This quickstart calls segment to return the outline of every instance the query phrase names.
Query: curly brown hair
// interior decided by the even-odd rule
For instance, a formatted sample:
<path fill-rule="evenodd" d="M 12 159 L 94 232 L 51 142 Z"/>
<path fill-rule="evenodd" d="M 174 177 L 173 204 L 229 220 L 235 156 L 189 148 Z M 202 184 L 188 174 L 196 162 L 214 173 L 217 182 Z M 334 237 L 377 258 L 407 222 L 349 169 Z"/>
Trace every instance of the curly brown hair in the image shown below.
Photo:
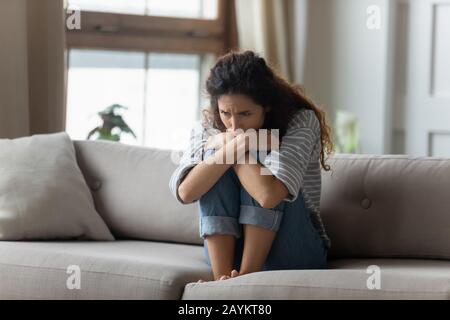
<path fill-rule="evenodd" d="M 210 106 L 202 111 L 204 117 L 202 121 L 223 132 L 227 130 L 220 119 L 218 104 L 219 97 L 225 94 L 242 94 L 248 96 L 256 103 L 269 110 L 262 128 L 269 129 L 279 129 L 279 136 L 280 140 L 286 133 L 289 121 L 299 109 L 309 109 L 313 110 L 320 123 L 322 148 L 320 158 L 320 162 L 324 171 L 330 171 L 330 166 L 326 164 L 325 154 L 330 155 L 335 150 L 331 137 L 331 130 L 327 123 L 325 112 L 318 107 L 311 99 L 306 96 L 302 87 L 291 83 L 284 79 L 276 69 L 266 63 L 265 59 L 252 51 L 246 51 L 242 52 L 232 51 L 220 57 L 210 71 L 206 84 L 206 89 L 210 102 Z"/>

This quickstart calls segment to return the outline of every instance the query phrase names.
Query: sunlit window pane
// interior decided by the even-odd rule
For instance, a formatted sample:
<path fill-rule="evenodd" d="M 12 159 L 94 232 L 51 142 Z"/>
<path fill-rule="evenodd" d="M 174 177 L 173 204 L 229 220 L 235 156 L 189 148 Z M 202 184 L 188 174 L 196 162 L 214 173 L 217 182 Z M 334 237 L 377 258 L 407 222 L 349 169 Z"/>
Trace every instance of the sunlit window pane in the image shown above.
<path fill-rule="evenodd" d="M 217 16 L 217 0 L 166 0 L 162 1 L 158 0 L 148 0 L 147 4 L 148 6 L 148 14 L 151 15 L 168 16 L 183 17 L 196 18 L 215 19 Z"/>
<path fill-rule="evenodd" d="M 69 6 L 75 6 L 83 10 L 87 11 L 108 12 L 113 13 L 134 14 L 145 15 L 146 11 L 146 0 L 68 0 Z"/>
<path fill-rule="evenodd" d="M 78 50 L 72 49 L 69 56 L 68 91 L 66 130 L 73 139 L 86 139 L 88 133 L 96 127 L 102 124 L 98 112 L 113 104 L 121 104 L 129 109 L 120 112 L 127 123 L 137 136 L 137 140 L 127 134 L 123 134 L 121 142 L 132 144 L 143 144 L 143 122 L 142 122 L 145 88 L 145 54 L 136 52 L 119 52 L 96 50 Z"/>
<path fill-rule="evenodd" d="M 147 90 L 146 117 L 146 144 L 154 147 L 168 149 L 184 149 L 187 145 L 187 138 L 189 135 L 189 131 L 197 118 L 199 107 L 199 90 L 200 55 L 164 54 L 151 53 L 149 57 L 149 62 L 150 68 L 148 73 Z"/>
<path fill-rule="evenodd" d="M 69 69 L 66 129 L 72 139 L 86 139 L 89 132 L 104 123 L 97 113 L 114 104 L 121 104 L 129 109 L 118 111 L 136 135 L 137 139 L 126 133 L 122 133 L 120 142 L 130 144 L 160 148 L 182 150 L 188 146 L 190 130 L 200 118 L 200 107 L 204 107 L 208 103 L 201 91 L 206 75 L 214 60 L 214 55 L 184 54 L 127 52 L 99 50 L 71 49 L 69 55 Z M 91 137 L 97 139 L 98 135 Z"/>
<path fill-rule="evenodd" d="M 108 12 L 115 13 L 147 15 L 166 16 L 192 18 L 217 19 L 218 5 L 217 0 L 68 0 L 69 6 L 76 6 L 82 10 L 89 11 Z"/>

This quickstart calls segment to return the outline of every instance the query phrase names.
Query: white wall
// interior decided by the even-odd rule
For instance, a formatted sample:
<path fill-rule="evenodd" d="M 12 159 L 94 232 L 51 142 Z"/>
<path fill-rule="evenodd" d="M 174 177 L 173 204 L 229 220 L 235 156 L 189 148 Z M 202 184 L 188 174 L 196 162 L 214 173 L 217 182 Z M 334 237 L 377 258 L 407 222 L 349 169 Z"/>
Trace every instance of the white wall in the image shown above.
<path fill-rule="evenodd" d="M 0 60 L 0 138 L 5 137 L 15 137 L 28 135 L 29 131 L 28 114 L 28 85 L 27 62 L 27 38 L 25 0 L 15 0 L 13 1 L 0 1 L 0 37 L 1 41 Z"/>
<path fill-rule="evenodd" d="M 0 0 L 0 138 L 13 138 L 42 133 L 58 132 L 64 130 L 65 88 L 65 19 L 62 1 L 50 0 Z"/>
<path fill-rule="evenodd" d="M 290 33 L 291 39 L 291 49 L 295 53 L 291 55 L 292 60 L 293 74 L 292 72 L 293 79 L 296 83 L 303 84 L 304 82 L 304 75 L 306 47 L 306 42 L 308 22 L 308 0 L 292 0 L 291 5 L 291 10 L 289 13 L 290 28 L 294 31 Z"/>
<path fill-rule="evenodd" d="M 390 152 L 391 123 L 389 81 L 390 77 L 389 66 L 391 62 L 388 47 L 390 39 L 389 25 L 389 0 L 310 0 L 306 3 L 302 0 L 297 0 L 296 15 L 300 21 L 305 19 L 305 7 L 307 11 L 307 22 L 306 35 L 297 29 L 297 57 L 303 61 L 303 66 L 296 68 L 296 78 L 302 80 L 308 94 L 327 111 L 330 119 L 334 118 L 335 111 L 339 109 L 348 110 L 355 113 L 359 121 L 361 142 L 360 152 L 381 154 Z M 371 30 L 367 28 L 366 23 L 368 16 L 366 9 L 371 5 L 377 5 L 381 10 L 381 30 Z"/>

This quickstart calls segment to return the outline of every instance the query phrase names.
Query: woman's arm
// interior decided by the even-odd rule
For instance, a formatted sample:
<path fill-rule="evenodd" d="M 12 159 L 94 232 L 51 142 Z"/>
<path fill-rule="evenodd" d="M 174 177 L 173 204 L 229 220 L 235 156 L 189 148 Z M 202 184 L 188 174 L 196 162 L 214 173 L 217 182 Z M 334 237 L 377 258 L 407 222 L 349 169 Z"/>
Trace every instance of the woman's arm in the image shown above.
<path fill-rule="evenodd" d="M 290 201 L 294 201 L 297 197 L 304 183 L 304 178 L 308 165 L 311 160 L 311 156 L 315 149 L 316 144 L 320 145 L 320 125 L 319 121 L 312 110 L 307 110 L 298 114 L 296 120 L 283 137 L 278 148 L 272 148 L 270 153 L 257 168 L 253 165 L 247 164 L 239 165 L 235 165 L 234 168 L 237 173 L 241 183 L 252 196 L 257 200 L 258 193 L 253 190 L 261 189 L 259 197 L 261 206 L 269 208 L 273 207 L 283 200 Z M 259 166 L 263 166 L 273 174 L 268 176 L 261 175 L 259 172 Z M 272 181 L 266 177 L 272 177 Z"/>
<path fill-rule="evenodd" d="M 252 155 L 247 152 L 246 155 L 246 159 L 244 164 L 234 164 L 233 168 L 245 190 L 264 208 L 272 208 L 279 204 L 282 200 L 288 196 L 288 190 L 284 184 L 273 175 L 262 175 L 260 169 L 264 167 L 259 163 L 251 164 L 249 160 L 250 158 L 254 159 Z M 256 161 L 253 159 L 252 163 Z"/>
<path fill-rule="evenodd" d="M 232 153 L 233 157 L 237 151 L 242 152 L 239 148 L 235 138 L 230 141 L 225 143 L 210 157 L 206 160 L 202 161 L 193 167 L 186 176 L 179 186 L 178 191 L 179 196 L 184 203 L 187 204 L 195 201 L 208 191 L 219 179 L 235 162 L 230 163 L 226 163 L 226 155 Z"/>
<path fill-rule="evenodd" d="M 262 175 L 261 170 L 265 167 L 256 161 L 253 155 L 249 152 L 247 152 L 245 161 L 241 164 L 241 163 L 233 165 L 234 170 L 238 177 L 242 185 L 251 196 L 264 208 L 273 208 L 283 200 L 288 194 L 288 190 L 284 184 L 273 175 Z M 279 142 L 274 140 L 279 138 L 276 136 L 271 136 L 271 131 L 268 130 L 266 143 L 261 145 L 259 139 L 264 136 L 257 135 L 257 151 L 270 151 L 273 143 L 274 148 L 278 149 Z M 248 150 L 254 147 L 248 144 L 244 150 Z"/>

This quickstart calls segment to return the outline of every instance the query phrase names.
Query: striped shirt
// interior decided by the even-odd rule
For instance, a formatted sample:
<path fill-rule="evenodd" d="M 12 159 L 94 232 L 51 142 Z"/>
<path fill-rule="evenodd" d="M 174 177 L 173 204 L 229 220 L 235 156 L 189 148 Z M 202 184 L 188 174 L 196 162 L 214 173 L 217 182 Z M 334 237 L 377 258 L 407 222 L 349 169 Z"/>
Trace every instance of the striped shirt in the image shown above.
<path fill-rule="evenodd" d="M 283 201 L 292 202 L 296 200 L 299 193 L 303 192 L 306 206 L 311 215 L 311 221 L 328 249 L 332 245 L 326 233 L 320 214 L 321 179 L 320 156 L 321 151 L 320 124 L 313 110 L 302 109 L 297 111 L 289 122 L 286 133 L 282 138 L 278 150 L 273 150 L 265 156 L 259 157 L 260 163 L 266 168 L 287 187 L 289 194 Z M 189 146 L 183 155 L 178 166 L 170 178 L 169 187 L 175 198 L 182 203 L 177 191 L 180 184 L 191 169 L 197 164 L 203 160 L 203 147 L 209 136 L 220 133 L 220 130 L 204 126 L 199 123 L 191 130 Z"/>

